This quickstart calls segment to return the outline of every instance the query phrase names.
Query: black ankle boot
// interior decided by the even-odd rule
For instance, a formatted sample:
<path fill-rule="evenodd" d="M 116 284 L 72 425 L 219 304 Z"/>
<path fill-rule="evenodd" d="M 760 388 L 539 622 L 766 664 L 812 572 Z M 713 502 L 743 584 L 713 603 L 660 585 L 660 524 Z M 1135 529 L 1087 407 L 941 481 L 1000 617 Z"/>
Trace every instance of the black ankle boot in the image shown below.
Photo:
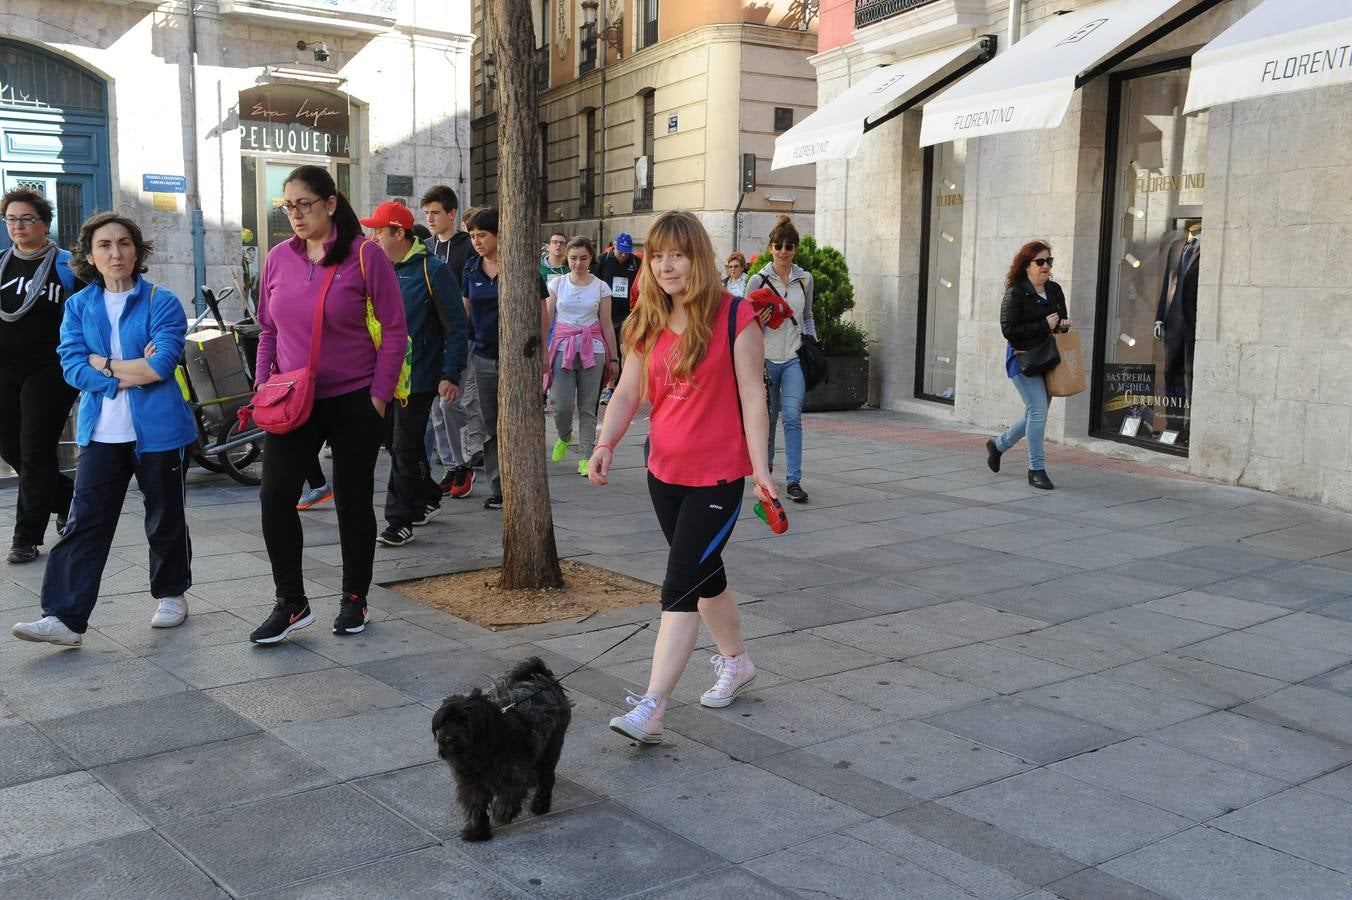
<path fill-rule="evenodd" d="M 1054 486 L 1047 474 L 1045 470 L 1036 470 L 1030 469 L 1028 472 L 1028 481 L 1030 485 L 1036 488 L 1044 490 L 1053 490 Z"/>
<path fill-rule="evenodd" d="M 1002 453 L 997 447 L 993 439 L 989 439 L 986 443 L 987 457 L 987 465 L 994 474 L 999 472 Z"/>

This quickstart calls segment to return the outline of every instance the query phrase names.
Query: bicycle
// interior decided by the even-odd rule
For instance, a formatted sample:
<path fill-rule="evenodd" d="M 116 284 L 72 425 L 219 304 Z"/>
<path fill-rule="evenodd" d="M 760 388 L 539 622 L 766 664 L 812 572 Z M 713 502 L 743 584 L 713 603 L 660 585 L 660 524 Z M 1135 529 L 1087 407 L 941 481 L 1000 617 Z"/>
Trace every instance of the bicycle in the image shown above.
<path fill-rule="evenodd" d="M 249 318 L 227 325 L 220 313 L 219 303 L 235 292 L 233 288 L 225 288 L 218 297 L 210 288 L 203 286 L 202 290 L 208 309 L 190 324 L 183 357 L 175 374 L 180 388 L 194 415 L 199 436 L 191 451 L 192 460 L 209 471 L 226 474 L 241 485 L 256 486 L 260 484 L 264 432 L 259 428 L 244 428 L 237 414 L 253 397 L 253 372 L 256 355 L 258 326 Z M 209 315 L 215 319 L 218 331 L 197 333 Z"/>

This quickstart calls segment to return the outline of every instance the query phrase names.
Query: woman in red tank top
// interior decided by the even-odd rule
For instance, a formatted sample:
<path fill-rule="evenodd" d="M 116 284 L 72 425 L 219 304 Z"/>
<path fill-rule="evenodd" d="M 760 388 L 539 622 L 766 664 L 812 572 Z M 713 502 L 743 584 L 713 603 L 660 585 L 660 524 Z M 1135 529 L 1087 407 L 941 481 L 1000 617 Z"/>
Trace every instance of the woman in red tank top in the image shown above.
<path fill-rule="evenodd" d="M 700 221 L 688 212 L 668 212 L 656 219 L 647 236 L 638 299 L 622 330 L 626 358 L 640 363 L 625 367 L 607 409 L 601 435 L 589 464 L 589 479 L 604 486 L 613 461 L 613 452 L 643 399 L 652 403 L 647 461 L 649 493 L 670 549 L 662 593 L 662 614 L 646 693 L 626 698 L 633 710 L 610 721 L 612 730 L 643 743 L 660 743 L 666 704 L 695 648 L 701 616 L 720 652 L 712 657 L 717 682 L 700 698 L 702 706 L 727 707 L 756 675 L 742 638 L 739 610 L 727 584 L 721 555 L 739 515 L 747 475 L 769 499 L 778 496 L 768 465 L 768 415 L 763 378 L 765 341 L 749 304 L 738 303 L 722 289 L 710 240 Z"/>

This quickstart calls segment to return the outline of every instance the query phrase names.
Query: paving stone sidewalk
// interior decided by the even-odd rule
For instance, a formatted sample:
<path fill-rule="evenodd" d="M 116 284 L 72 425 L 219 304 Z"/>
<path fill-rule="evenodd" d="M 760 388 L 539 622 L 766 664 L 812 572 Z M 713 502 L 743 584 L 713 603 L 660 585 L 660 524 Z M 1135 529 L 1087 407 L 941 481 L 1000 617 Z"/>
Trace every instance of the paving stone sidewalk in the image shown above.
<path fill-rule="evenodd" d="M 642 689 L 654 635 L 646 630 L 567 680 L 576 704 L 552 813 L 501 828 L 488 844 L 461 844 L 450 776 L 435 758 L 429 720 L 442 695 L 480 683 L 529 653 L 566 672 L 657 615 L 655 606 L 494 634 L 377 587 L 371 595 L 374 623 L 364 635 L 340 639 L 328 631 L 338 589 L 336 526 L 332 508 L 305 512 L 308 588 L 320 621 L 279 648 L 256 648 L 246 638 L 272 603 L 255 492 L 199 472 L 189 487 L 195 582 L 184 627 L 153 632 L 138 497 L 130 498 L 83 649 L 62 651 L 0 637 L 0 897 L 11 898 L 740 898 L 1327 898 L 1352 897 L 1352 515 L 1050 448 L 1053 494 L 1028 488 L 1016 450 L 998 477 L 986 470 L 981 436 L 866 411 L 807 417 L 806 467 L 810 506 L 789 505 L 791 532 L 775 537 L 746 510 L 725 556 L 759 674 L 754 690 L 726 710 L 701 709 L 696 698 L 713 678 L 707 645 L 697 652 L 669 710 L 665 744 L 639 749 L 606 729 L 628 690 Z M 659 582 L 666 548 L 648 503 L 636 432 L 622 445 L 613 485 L 598 491 L 576 476 L 572 456 L 550 481 L 561 554 Z M 499 513 L 482 510 L 479 487 L 400 548 L 377 550 L 378 582 L 491 565 L 499 558 Z M 43 561 L 0 569 L 3 624 L 36 617 Z M 13 524 L 13 490 L 0 492 L 0 526 Z"/>

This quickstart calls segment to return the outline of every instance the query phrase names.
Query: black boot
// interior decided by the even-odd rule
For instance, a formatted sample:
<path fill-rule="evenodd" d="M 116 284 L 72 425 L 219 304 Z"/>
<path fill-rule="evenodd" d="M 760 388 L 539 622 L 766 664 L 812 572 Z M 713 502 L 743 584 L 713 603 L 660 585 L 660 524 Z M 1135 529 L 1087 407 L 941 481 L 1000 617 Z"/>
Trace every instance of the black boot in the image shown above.
<path fill-rule="evenodd" d="M 987 465 L 994 474 L 999 472 L 1002 453 L 997 447 L 993 439 L 989 439 L 986 443 L 987 457 Z"/>
<path fill-rule="evenodd" d="M 1045 470 L 1036 470 L 1030 469 L 1028 472 L 1028 481 L 1030 485 L 1036 488 L 1044 490 L 1053 490 L 1054 486 L 1047 474 Z"/>

